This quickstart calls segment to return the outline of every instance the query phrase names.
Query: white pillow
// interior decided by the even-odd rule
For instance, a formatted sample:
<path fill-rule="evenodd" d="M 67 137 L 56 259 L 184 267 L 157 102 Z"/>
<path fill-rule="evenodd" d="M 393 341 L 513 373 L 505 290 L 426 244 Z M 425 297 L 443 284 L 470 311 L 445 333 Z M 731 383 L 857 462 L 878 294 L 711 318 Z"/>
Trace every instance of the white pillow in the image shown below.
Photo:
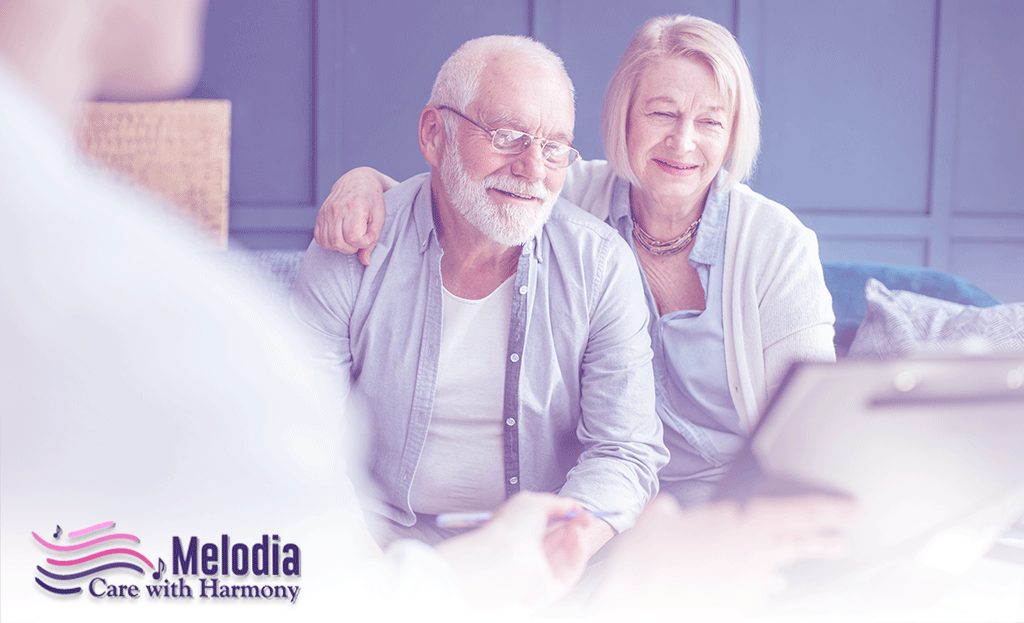
<path fill-rule="evenodd" d="M 1024 302 L 982 308 L 945 301 L 912 292 L 895 290 L 891 291 L 876 279 L 868 279 L 865 286 L 867 311 L 848 352 L 850 356 L 884 358 L 921 353 L 983 354 L 1024 352 Z"/>

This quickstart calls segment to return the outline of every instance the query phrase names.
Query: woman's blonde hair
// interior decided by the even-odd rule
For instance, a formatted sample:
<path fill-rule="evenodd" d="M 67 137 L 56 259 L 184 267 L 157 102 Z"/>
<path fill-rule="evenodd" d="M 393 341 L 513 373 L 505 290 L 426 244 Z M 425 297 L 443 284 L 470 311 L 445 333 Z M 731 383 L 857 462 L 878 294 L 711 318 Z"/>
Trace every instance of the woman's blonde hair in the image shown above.
<path fill-rule="evenodd" d="M 609 85 L 602 114 L 602 135 L 607 159 L 616 172 L 635 186 L 640 186 L 639 179 L 630 165 L 627 146 L 628 118 L 642 74 L 652 64 L 666 59 L 689 58 L 704 62 L 714 74 L 720 94 L 733 114 L 730 142 L 724 163 L 729 172 L 725 182 L 727 188 L 738 182 L 746 181 L 752 174 L 760 147 L 760 110 L 748 64 L 736 40 L 726 28 L 707 19 L 688 15 L 656 16 L 644 23 L 637 32 L 619 63 Z"/>

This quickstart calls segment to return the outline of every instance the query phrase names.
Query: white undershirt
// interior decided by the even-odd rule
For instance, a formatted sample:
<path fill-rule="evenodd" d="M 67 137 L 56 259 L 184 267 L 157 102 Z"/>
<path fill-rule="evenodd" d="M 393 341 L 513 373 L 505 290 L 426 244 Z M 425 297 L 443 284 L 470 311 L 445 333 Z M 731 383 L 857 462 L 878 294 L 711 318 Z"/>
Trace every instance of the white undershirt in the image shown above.
<path fill-rule="evenodd" d="M 511 307 L 513 278 L 509 278 L 484 299 L 473 300 L 461 299 L 443 288 L 442 307 L 443 323 L 437 385 L 429 429 L 410 494 L 412 508 L 416 513 L 435 514 L 444 512 L 490 510 L 496 508 L 504 499 L 503 429 L 502 425 L 505 367 Z"/>

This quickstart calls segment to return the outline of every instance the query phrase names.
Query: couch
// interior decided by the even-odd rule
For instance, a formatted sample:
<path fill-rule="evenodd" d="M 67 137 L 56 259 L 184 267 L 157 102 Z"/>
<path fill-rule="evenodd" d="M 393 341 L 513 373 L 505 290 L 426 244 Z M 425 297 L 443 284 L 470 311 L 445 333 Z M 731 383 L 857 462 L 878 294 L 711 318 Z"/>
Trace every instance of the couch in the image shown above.
<path fill-rule="evenodd" d="M 949 324 L 948 318 L 959 319 L 958 326 L 962 331 L 967 317 L 979 319 L 989 325 L 993 323 L 980 310 L 990 308 L 1009 321 L 1010 344 L 1024 344 L 1024 303 L 1007 306 L 968 281 L 940 271 L 920 267 L 864 262 L 825 262 L 823 266 L 826 285 L 832 294 L 836 323 L 835 345 L 838 357 L 848 356 L 862 325 L 871 323 L 874 331 L 881 330 L 888 339 L 899 327 L 902 331 L 900 343 L 884 343 L 885 354 L 904 354 L 928 332 L 948 338 L 948 330 L 939 324 Z M 229 252 L 234 256 L 267 279 L 271 288 L 282 297 L 287 297 L 299 269 L 304 251 L 252 250 Z M 891 305 L 893 297 L 903 306 L 902 316 L 908 316 L 907 310 L 926 311 L 926 326 L 898 327 L 900 311 Z M 860 345 L 861 356 L 873 348 L 877 351 L 881 347 Z M 1003 338 L 1003 330 L 996 339 Z"/>
<path fill-rule="evenodd" d="M 927 268 L 890 264 L 859 262 L 825 262 L 823 266 L 826 284 L 832 296 L 835 316 L 835 343 L 838 357 L 847 355 L 868 310 L 868 302 L 865 291 L 866 285 L 870 279 L 877 280 L 889 290 L 906 291 L 957 304 L 985 308 L 999 305 L 1000 301 L 964 279 L 939 271 Z"/>

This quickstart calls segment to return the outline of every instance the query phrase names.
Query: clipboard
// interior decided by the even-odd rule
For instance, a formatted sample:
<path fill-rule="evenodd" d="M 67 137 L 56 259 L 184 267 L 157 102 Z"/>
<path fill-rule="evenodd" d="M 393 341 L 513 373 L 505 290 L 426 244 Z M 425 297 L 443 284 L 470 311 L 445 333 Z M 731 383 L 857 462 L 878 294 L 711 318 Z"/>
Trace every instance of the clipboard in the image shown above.
<path fill-rule="evenodd" d="M 756 496 L 777 496 L 814 492 L 853 497 L 859 506 L 858 516 L 843 530 L 851 555 L 843 561 L 803 561 L 788 569 L 791 588 L 787 597 L 834 599 L 841 595 L 862 608 L 939 593 L 992 547 L 993 542 L 1024 515 L 1024 353 L 1007 357 L 906 359 L 888 361 L 845 359 L 835 364 L 799 363 L 792 366 L 748 442 L 716 490 L 714 498 L 744 501 Z"/>

